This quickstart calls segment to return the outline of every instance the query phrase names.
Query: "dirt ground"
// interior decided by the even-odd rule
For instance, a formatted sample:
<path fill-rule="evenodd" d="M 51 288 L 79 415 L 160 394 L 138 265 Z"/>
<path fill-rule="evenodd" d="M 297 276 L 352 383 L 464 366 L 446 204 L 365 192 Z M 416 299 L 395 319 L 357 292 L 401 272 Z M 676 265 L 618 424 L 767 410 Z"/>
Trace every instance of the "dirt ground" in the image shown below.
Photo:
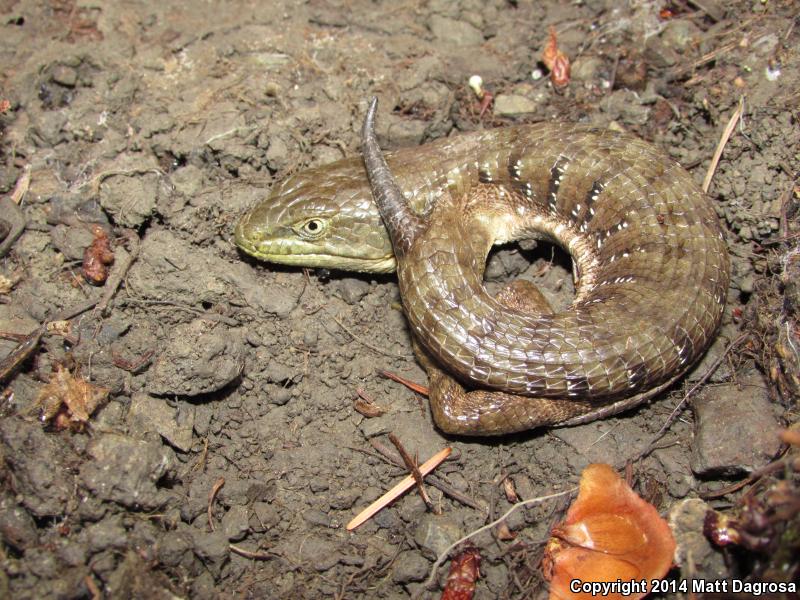
<path fill-rule="evenodd" d="M 569 490 L 590 462 L 629 465 L 636 489 L 672 519 L 681 547 L 672 578 L 767 578 L 773 546 L 747 556 L 713 546 L 701 533 L 705 511 L 741 508 L 743 490 L 760 499 L 756 487 L 716 494 L 771 462 L 782 452 L 777 430 L 797 421 L 798 373 L 798 225 L 800 16 L 793 1 L 446 1 L 111 2 L 0 0 L 0 234 L 11 247 L 0 263 L 0 360 L 22 362 L 4 376 L 0 426 L 0 598 L 437 598 L 449 563 L 437 570 L 432 588 L 423 588 L 437 558 L 452 542 L 503 514 L 516 500 Z M 702 182 L 727 122 L 742 108 L 709 190 L 727 233 L 734 271 L 723 328 L 704 360 L 674 389 L 637 411 L 593 424 L 486 440 L 445 437 L 433 427 L 425 400 L 379 374 L 382 368 L 424 383 L 424 373 L 413 358 L 394 277 L 315 272 L 260 264 L 237 251 L 231 236 L 237 218 L 290 172 L 355 154 L 366 101 L 374 94 L 383 99 L 379 133 L 385 148 L 413 145 L 453 133 L 520 122 L 560 119 L 628 129 L 666 149 Z M 549 531 L 569 502 L 563 498 L 516 511 L 504 523 L 471 539 L 483 558 L 477 598 L 540 598 L 548 592 L 538 567 Z M 458 500 L 428 486 L 438 516 L 411 492 L 351 534 L 343 525 L 406 474 L 379 453 L 391 431 L 422 461 L 449 445 L 455 453 L 435 474 L 467 499 Z M 488 283 L 526 275 L 563 303 L 572 291 L 568 259 L 550 247 L 503 248 L 489 259 Z M 87 284 L 80 265 L 99 225 L 109 235 L 115 261 L 106 285 Z M 540 61 L 551 24 L 572 64 L 570 83 L 556 91 Z M 60 311 L 103 299 L 71 319 L 70 329 L 30 336 Z M 466 81 L 477 73 L 495 100 L 485 113 Z M 359 390 L 387 411 L 368 419 L 353 408 Z M 64 402 L 99 404 L 88 420 L 70 420 Z M 14 215 L 10 197 L 20 201 L 26 230 L 12 243 Z M 688 391 L 702 382 L 661 439 L 656 436 Z"/>

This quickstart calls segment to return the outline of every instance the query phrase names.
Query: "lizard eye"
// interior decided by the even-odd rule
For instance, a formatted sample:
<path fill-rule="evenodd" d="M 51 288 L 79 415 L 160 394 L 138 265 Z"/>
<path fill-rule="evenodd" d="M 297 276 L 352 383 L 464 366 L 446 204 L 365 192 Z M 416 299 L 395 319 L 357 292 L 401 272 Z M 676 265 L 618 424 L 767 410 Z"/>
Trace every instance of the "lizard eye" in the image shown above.
<path fill-rule="evenodd" d="M 318 218 L 307 219 L 300 227 L 299 232 L 302 237 L 313 239 L 319 237 L 323 232 L 325 228 L 325 221 Z"/>

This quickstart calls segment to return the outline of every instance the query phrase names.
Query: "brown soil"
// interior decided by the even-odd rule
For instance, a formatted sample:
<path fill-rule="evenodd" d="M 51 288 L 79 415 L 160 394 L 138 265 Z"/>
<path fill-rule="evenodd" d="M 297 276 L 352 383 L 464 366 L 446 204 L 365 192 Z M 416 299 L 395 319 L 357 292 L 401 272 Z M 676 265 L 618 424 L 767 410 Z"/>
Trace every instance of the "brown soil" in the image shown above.
<path fill-rule="evenodd" d="M 0 598 L 399 598 L 440 592 L 422 590 L 435 558 L 451 542 L 501 515 L 512 505 L 503 483 L 509 479 L 521 500 L 570 489 L 588 463 L 631 464 L 636 487 L 665 514 L 706 492 L 722 488 L 768 463 L 779 450 L 777 427 L 797 421 L 798 325 L 797 174 L 800 167 L 798 12 L 792 1 L 616 2 L 443 1 L 401 3 L 355 0 L 89 3 L 0 0 L 0 157 L 0 194 L 29 185 L 21 205 L 27 228 L 0 263 L 0 358 L 12 359 L 21 339 L 60 311 L 105 294 L 82 279 L 81 262 L 99 223 L 112 239 L 116 269 L 134 259 L 106 310 L 83 311 L 66 336 L 49 333 L 4 384 L 0 430 Z M 734 271 L 724 325 L 708 356 L 678 387 L 639 410 L 600 423 L 489 440 L 447 438 L 433 427 L 425 400 L 379 375 L 382 368 L 424 383 L 424 373 L 414 360 L 394 278 L 318 273 L 258 264 L 239 253 L 231 242 L 235 220 L 277 181 L 298 169 L 355 154 L 366 100 L 376 94 L 382 98 L 381 134 L 385 147 L 417 144 L 452 133 L 519 122 L 560 119 L 623 127 L 663 147 L 701 182 L 725 126 L 743 98 L 743 118 L 724 150 L 709 192 L 728 233 Z M 471 540 L 483 555 L 477 598 L 545 597 L 539 562 L 550 526 L 562 516 L 566 503 L 548 502 L 515 512 L 506 522 L 513 541 L 484 533 Z M 391 431 L 423 461 L 448 444 L 455 455 L 435 473 L 474 503 L 470 507 L 430 489 L 437 517 L 411 492 L 351 534 L 343 526 L 405 473 L 384 461 L 373 446 Z M 492 282 L 527 274 L 563 303 L 570 295 L 569 261 L 549 248 L 511 248 L 494 253 L 487 271 Z M 39 420 L 40 396 L 59 366 L 109 391 L 83 394 L 101 404 L 88 421 Z M 705 544 L 697 524 L 671 577 L 761 577 L 766 558 L 737 561 Z M 572 64 L 571 82 L 555 91 L 539 63 L 551 24 Z M 697 400 L 644 458 L 639 458 L 687 391 L 719 360 Z M 480 74 L 496 103 L 483 115 L 467 80 Z M 387 412 L 368 419 L 353 409 L 359 388 Z M 737 504 L 736 493 L 709 502 L 720 509 Z M 0 220 L 13 226 L 13 207 L 3 204 Z M 764 418 L 752 426 L 749 410 Z"/>

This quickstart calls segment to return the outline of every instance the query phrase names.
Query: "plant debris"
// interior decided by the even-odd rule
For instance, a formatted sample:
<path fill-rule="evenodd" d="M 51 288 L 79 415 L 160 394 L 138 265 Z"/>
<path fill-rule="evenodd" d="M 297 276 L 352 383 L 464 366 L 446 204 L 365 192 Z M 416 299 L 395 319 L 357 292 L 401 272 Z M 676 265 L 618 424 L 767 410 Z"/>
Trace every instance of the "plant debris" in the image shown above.
<path fill-rule="evenodd" d="M 660 517 L 655 507 L 643 500 L 607 464 L 592 464 L 582 472 L 578 497 L 569 508 L 565 521 L 553 528 L 543 562 L 543 571 L 551 586 L 550 599 L 589 597 L 596 595 L 582 588 L 577 595 L 571 587 L 571 581 L 579 580 L 589 585 L 606 582 L 642 580 L 649 581 L 663 577 L 671 567 L 676 544 L 667 522 Z M 640 590 L 602 589 L 603 597 L 637 599 L 649 594 L 649 589 L 646 585 Z"/>
<path fill-rule="evenodd" d="M 81 430 L 88 424 L 90 417 L 98 407 L 105 403 L 108 399 L 109 389 L 91 384 L 79 376 L 74 375 L 65 367 L 58 365 L 49 382 L 40 392 L 35 404 L 40 411 L 40 418 L 43 422 L 50 423 L 58 430 L 68 429 Z"/>
<path fill-rule="evenodd" d="M 92 228 L 94 239 L 90 246 L 85 249 L 83 257 L 82 270 L 85 279 L 90 283 L 94 285 L 103 285 L 108 277 L 109 271 L 109 266 L 114 263 L 114 254 L 106 231 L 100 225 L 94 225 Z"/>

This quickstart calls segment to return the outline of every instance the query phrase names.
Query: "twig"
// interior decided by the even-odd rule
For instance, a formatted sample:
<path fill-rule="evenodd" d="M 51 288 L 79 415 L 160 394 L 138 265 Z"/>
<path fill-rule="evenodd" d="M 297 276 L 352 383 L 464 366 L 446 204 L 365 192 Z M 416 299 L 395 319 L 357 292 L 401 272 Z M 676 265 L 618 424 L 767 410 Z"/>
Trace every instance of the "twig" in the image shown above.
<path fill-rule="evenodd" d="M 431 512 L 435 514 L 441 514 L 434 505 L 423 485 L 423 479 L 418 467 L 416 460 L 412 459 L 398 438 L 394 433 L 389 433 L 388 437 L 399 453 L 406 467 L 414 479 L 418 492 L 423 501 Z"/>
<path fill-rule="evenodd" d="M 705 500 L 717 499 L 737 491 L 746 486 L 754 483 L 763 477 L 777 471 L 783 471 L 790 462 L 784 458 L 768 464 L 754 472 L 744 479 L 718 490 L 711 491 L 699 494 L 700 497 Z"/>
<path fill-rule="evenodd" d="M 97 585 L 91 576 L 92 575 L 86 575 L 84 578 L 84 583 L 91 595 L 91 600 L 102 600 L 102 594 L 99 589 Z"/>
<path fill-rule="evenodd" d="M 731 350 L 738 346 L 740 343 L 749 337 L 749 333 L 743 333 L 730 343 L 716 360 L 712 364 L 701 378 L 686 392 L 684 396 L 669 415 L 665 422 L 650 442 L 639 454 L 635 460 L 640 460 L 648 455 L 654 448 L 659 439 L 664 435 L 688 401 L 694 394 L 713 374 Z"/>
<path fill-rule="evenodd" d="M 744 95 L 740 99 L 738 107 L 734 112 L 724 130 L 715 151 L 702 185 L 703 191 L 707 193 L 724 148 L 727 143 L 743 113 L 744 105 Z"/>
<path fill-rule="evenodd" d="M 91 193 L 95 196 L 99 194 L 100 186 L 105 179 L 109 177 L 116 176 L 142 175 L 149 173 L 154 173 L 159 176 L 163 177 L 167 176 L 162 170 L 154 167 L 146 167 L 144 168 L 139 168 L 123 170 L 121 169 L 113 169 L 99 173 L 83 185 L 90 185 Z"/>
<path fill-rule="evenodd" d="M 342 322 L 337 316 L 330 315 L 333 321 L 337 323 L 340 327 L 356 341 L 368 348 L 376 352 L 390 357 L 408 360 L 408 358 L 402 355 L 386 351 L 362 339 L 358 336 L 345 325 Z"/>
<path fill-rule="evenodd" d="M 434 474 L 428 474 L 426 482 L 436 488 L 449 497 L 464 505 L 484 513 L 488 511 L 488 507 L 480 504 L 470 497 L 460 492 L 445 482 L 440 478 Z M 390 464 L 403 468 L 404 464 L 400 457 L 374 438 L 370 440 L 370 445 L 381 455 L 377 458 L 381 458 Z M 355 447 L 354 450 L 363 451 Z M 375 455 L 371 453 L 367 454 L 371 456 Z"/>
<path fill-rule="evenodd" d="M 98 300 L 90 300 L 58 312 L 32 332 L 23 338 L 19 345 L 0 362 L 0 383 L 7 381 L 36 350 L 42 337 L 46 332 L 48 323 L 54 321 L 64 321 L 75 317 L 91 309 L 97 304 Z"/>
<path fill-rule="evenodd" d="M 238 546 L 233 544 L 229 544 L 229 548 L 231 551 L 244 557 L 256 560 L 268 560 L 272 558 L 277 557 L 279 555 L 269 552 L 255 552 L 246 550 Z"/>
<path fill-rule="evenodd" d="M 131 231 L 126 233 L 126 237 L 129 242 L 129 250 L 122 260 L 115 263 L 113 270 L 104 287 L 104 293 L 98 305 L 100 312 L 105 316 L 107 306 L 115 294 L 118 288 L 124 279 L 128 271 L 138 256 L 140 245 L 138 236 Z"/>
<path fill-rule="evenodd" d="M 9 223 L 10 229 L 5 238 L 0 243 L 0 258 L 6 255 L 14 243 L 22 233 L 27 225 L 27 221 L 23 212 L 17 204 L 9 197 L 2 197 L 0 200 L 0 211 L 4 216 L 5 220 Z"/>
<path fill-rule="evenodd" d="M 414 481 L 413 476 L 409 475 L 378 499 L 366 508 L 347 524 L 346 529 L 350 532 L 365 522 L 386 506 L 404 493 L 414 485 Z M 446 447 L 427 461 L 419 468 L 420 472 L 423 476 L 427 475 L 449 456 L 452 450 L 450 447 Z"/>
<path fill-rule="evenodd" d="M 544 496 L 529 499 L 518 503 L 514 505 L 504 513 L 501 517 L 473 531 L 454 542 L 439 555 L 431 568 L 429 576 L 422 587 L 422 589 L 428 588 L 433 582 L 436 576 L 438 569 L 452 550 L 464 542 L 478 535 L 495 527 L 501 523 L 514 512 L 520 508 L 534 505 L 539 503 L 571 494 L 578 490 L 577 486 L 564 491 Z"/>
<path fill-rule="evenodd" d="M 220 489 L 224 486 L 225 482 L 225 478 L 219 478 L 214 484 L 211 489 L 209 493 L 208 503 L 207 508 L 207 512 L 209 527 L 212 532 L 215 532 L 215 527 L 212 514 L 212 509 L 215 498 Z"/>
<path fill-rule="evenodd" d="M 427 397 L 429 394 L 429 388 L 402 377 L 392 372 L 380 369 L 379 374 L 384 377 L 401 384 L 413 391 Z"/>

